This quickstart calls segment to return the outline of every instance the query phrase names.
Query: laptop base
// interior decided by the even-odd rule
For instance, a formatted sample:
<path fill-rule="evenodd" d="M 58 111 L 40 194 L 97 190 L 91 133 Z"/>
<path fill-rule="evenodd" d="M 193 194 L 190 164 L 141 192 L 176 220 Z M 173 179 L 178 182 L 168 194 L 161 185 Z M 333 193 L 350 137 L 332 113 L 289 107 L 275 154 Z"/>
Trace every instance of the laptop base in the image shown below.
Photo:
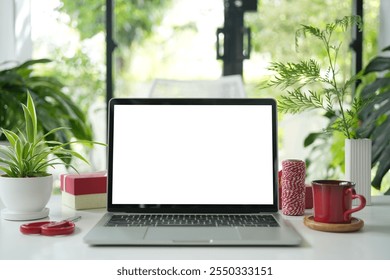
<path fill-rule="evenodd" d="M 113 228 L 104 226 L 109 220 L 113 214 L 108 212 L 98 223 L 92 232 L 91 230 L 84 238 L 85 243 L 98 246 L 105 245 L 116 245 L 143 246 L 147 245 L 156 246 L 233 246 L 295 246 L 301 244 L 301 239 L 294 229 L 283 221 L 279 215 L 274 215 L 281 226 L 268 228 L 260 227 L 223 227 L 219 228 L 213 227 L 188 227 L 184 226 L 176 227 L 122 227 L 118 230 L 112 230 Z"/>

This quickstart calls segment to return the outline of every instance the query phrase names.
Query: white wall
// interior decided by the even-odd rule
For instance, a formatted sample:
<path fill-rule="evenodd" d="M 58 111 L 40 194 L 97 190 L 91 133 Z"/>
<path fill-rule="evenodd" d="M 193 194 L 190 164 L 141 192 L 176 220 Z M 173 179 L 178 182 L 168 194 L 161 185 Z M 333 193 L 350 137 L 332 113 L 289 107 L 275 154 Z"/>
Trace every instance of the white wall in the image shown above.
<path fill-rule="evenodd" d="M 2 0 L 0 3 L 0 59 L 0 63 L 14 59 L 14 49 L 15 45 L 14 30 L 14 5 L 13 0 Z"/>
<path fill-rule="evenodd" d="M 390 45 L 390 1 L 388 0 L 381 0 L 380 7 L 380 28 L 379 32 L 378 41 L 379 51 L 386 47 Z"/>
<path fill-rule="evenodd" d="M 23 62 L 31 58 L 32 54 L 31 25 L 31 0 L 0 0 L 0 69 L 4 68 L 8 66 Z M 2 62 L 11 62 L 3 66 Z"/>

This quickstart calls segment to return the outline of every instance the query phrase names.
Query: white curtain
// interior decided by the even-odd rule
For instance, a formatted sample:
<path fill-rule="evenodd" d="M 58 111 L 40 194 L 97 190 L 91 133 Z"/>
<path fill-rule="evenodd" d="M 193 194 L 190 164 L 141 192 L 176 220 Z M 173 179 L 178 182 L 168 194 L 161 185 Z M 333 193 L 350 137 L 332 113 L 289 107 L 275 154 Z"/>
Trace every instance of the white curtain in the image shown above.
<path fill-rule="evenodd" d="M 0 0 L 0 64 L 7 61 L 13 62 L 6 65 L 0 65 L 0 69 L 8 66 L 11 64 L 21 63 L 31 58 L 32 54 L 31 27 L 31 0 Z"/>
<path fill-rule="evenodd" d="M 388 0 L 381 0 L 380 7 L 380 28 L 379 32 L 378 41 L 379 51 L 386 47 L 390 45 L 390 1 Z"/>

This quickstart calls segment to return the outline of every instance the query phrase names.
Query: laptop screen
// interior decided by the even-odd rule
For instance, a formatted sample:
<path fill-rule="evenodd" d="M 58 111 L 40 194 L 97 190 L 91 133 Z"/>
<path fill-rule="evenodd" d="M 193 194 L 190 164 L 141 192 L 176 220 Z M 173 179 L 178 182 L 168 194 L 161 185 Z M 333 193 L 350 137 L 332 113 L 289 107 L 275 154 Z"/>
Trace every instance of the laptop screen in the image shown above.
<path fill-rule="evenodd" d="M 110 104 L 110 125 L 109 174 L 109 210 L 131 211 L 135 209 L 203 209 L 204 211 L 222 209 L 246 209 L 258 206 L 268 206 L 269 210 L 275 205 L 276 155 L 276 119 L 275 104 L 273 100 L 263 99 L 113 99 Z"/>

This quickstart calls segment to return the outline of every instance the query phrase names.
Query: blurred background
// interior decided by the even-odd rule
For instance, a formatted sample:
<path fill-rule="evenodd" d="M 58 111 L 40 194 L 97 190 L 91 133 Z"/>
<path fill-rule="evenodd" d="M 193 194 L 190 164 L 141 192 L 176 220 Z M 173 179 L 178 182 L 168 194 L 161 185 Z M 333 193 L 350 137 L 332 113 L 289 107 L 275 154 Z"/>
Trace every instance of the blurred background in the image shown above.
<path fill-rule="evenodd" d="M 5 68 L 32 59 L 48 58 L 53 62 L 35 65 L 33 70 L 42 75 L 54 76 L 62 83 L 64 92 L 87 114 L 95 140 L 106 142 L 107 67 L 106 46 L 106 19 L 112 21 L 113 26 L 111 35 L 116 47 L 112 54 L 112 62 L 110 68 L 112 80 L 111 92 L 114 97 L 148 97 L 155 79 L 190 80 L 218 80 L 225 74 L 222 60 L 217 58 L 217 30 L 226 24 L 226 0 L 118 0 L 114 1 L 94 0 L 5 0 L 0 2 L 0 67 Z M 242 78 L 246 96 L 256 98 L 267 97 L 278 98 L 282 92 L 276 88 L 262 87 L 274 74 L 267 69 L 272 61 L 295 61 L 309 54 L 322 61 L 326 55 L 316 43 L 303 45 L 297 53 L 295 45 L 295 33 L 301 24 L 320 26 L 356 12 L 355 6 L 358 1 L 318 0 L 258 0 L 254 11 L 250 9 L 243 14 L 243 25 L 251 30 L 250 57 L 242 62 Z M 279 159 L 295 158 L 304 159 L 308 161 L 308 179 L 342 176 L 343 140 L 332 137 L 326 141 L 317 140 L 315 153 L 312 145 L 304 147 L 304 140 L 312 132 L 319 131 L 327 125 L 327 119 L 315 112 L 308 112 L 297 115 L 279 115 Z M 371 0 L 363 2 L 364 19 L 362 61 L 363 65 L 379 53 L 380 49 L 390 44 L 385 37 L 383 29 L 386 19 L 381 14 L 389 5 L 387 1 Z M 106 166 L 105 149 L 97 147 L 85 152 L 92 162 L 91 166 L 80 165 L 80 171 L 104 170 Z M 354 54 L 346 43 L 342 48 L 339 70 L 345 77 L 354 73 Z M 387 173 L 381 190 L 373 189 L 373 193 L 384 193 L 388 188 L 390 179 Z M 107 2 L 112 2 L 111 18 L 107 18 Z M 345 42 L 352 42 L 352 34 L 339 34 L 348 37 Z M 222 43 L 227 38 L 219 37 Z"/>

